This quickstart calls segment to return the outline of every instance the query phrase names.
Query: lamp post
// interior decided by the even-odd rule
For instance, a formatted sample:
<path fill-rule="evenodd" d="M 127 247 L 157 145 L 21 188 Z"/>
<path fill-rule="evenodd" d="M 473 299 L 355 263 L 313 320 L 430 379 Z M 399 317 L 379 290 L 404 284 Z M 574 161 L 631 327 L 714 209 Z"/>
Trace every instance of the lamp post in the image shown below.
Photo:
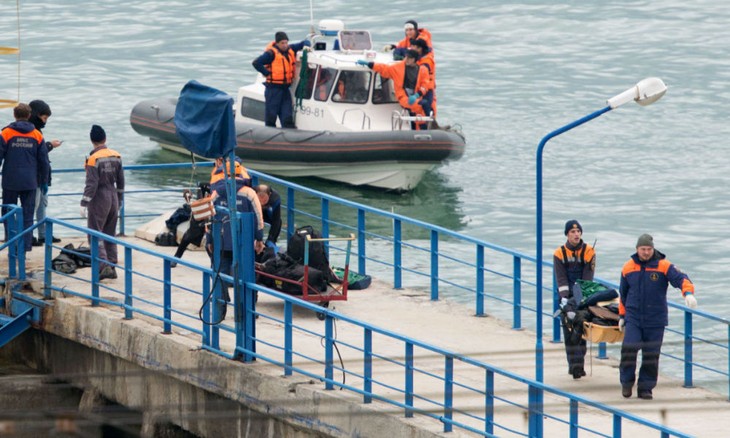
<path fill-rule="evenodd" d="M 653 77 L 645 79 L 623 92 L 607 100 L 607 106 L 550 133 L 543 137 L 537 149 L 536 156 L 536 242 L 536 261 L 537 265 L 536 288 L 537 335 L 536 340 L 536 380 L 543 383 L 543 344 L 542 340 L 543 332 L 542 324 L 543 312 L 542 300 L 543 284 L 543 218 L 542 195 L 542 155 L 544 147 L 550 139 L 598 117 L 633 100 L 644 107 L 657 101 L 665 94 L 667 87 L 661 79 Z"/>

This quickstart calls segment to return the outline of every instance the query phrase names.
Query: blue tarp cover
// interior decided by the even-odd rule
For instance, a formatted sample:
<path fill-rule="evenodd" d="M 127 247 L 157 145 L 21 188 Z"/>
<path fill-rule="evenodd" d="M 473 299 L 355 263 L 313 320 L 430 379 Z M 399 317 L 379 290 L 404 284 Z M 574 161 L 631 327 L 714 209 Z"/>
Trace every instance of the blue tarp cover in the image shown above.
<path fill-rule="evenodd" d="M 233 109 L 233 98 L 227 94 L 193 80 L 187 83 L 181 91 L 176 107 L 174 119 L 177 134 L 185 148 L 198 155 L 208 158 L 217 158 L 227 155 L 235 149 L 236 143 L 236 136 Z"/>

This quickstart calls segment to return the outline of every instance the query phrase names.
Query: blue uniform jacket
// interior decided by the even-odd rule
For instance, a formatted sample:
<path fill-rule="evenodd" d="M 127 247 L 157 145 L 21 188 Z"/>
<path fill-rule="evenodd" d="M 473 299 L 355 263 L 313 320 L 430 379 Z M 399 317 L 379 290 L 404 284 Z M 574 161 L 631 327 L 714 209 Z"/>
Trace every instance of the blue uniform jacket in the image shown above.
<path fill-rule="evenodd" d="M 645 262 L 640 260 L 637 253 L 633 254 L 628 262 L 624 265 L 620 283 L 620 298 L 619 313 L 625 316 L 627 324 L 632 323 L 642 327 L 663 327 L 668 325 L 667 291 L 669 284 L 682 290 L 683 295 L 694 292 L 694 287 L 687 275 L 666 259 L 664 254 L 655 250 L 653 258 Z"/>
<path fill-rule="evenodd" d="M 49 175 L 50 167 L 47 148 L 44 143 L 42 135 L 31 122 L 20 120 L 12 123 L 2 130 L 0 138 L 0 165 L 4 164 L 2 171 L 2 186 L 3 190 L 21 191 L 34 190 L 38 187 L 39 178 Z"/>

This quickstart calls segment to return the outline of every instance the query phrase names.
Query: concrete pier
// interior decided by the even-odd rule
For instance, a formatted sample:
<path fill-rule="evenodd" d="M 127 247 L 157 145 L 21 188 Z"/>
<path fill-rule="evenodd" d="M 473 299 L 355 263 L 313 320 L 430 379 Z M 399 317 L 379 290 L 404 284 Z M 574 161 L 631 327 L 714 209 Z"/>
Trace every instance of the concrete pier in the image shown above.
<path fill-rule="evenodd" d="M 108 399 L 143 414 L 142 436 L 153 436 L 166 425 L 174 425 L 197 436 L 290 437 L 308 436 L 357 437 L 399 437 L 472 436 L 456 428 L 453 433 L 443 433 L 441 422 L 421 416 L 406 419 L 402 409 L 378 401 L 363 405 L 362 397 L 349 391 L 325 390 L 322 383 L 301 375 L 283 377 L 283 368 L 261 361 L 245 364 L 200 349 L 199 336 L 175 328 L 172 334 L 163 334 L 160 322 L 141 316 L 126 321 L 121 309 L 111 306 L 90 307 L 89 301 L 53 292 L 55 299 L 45 312 L 43 325 L 9 344 L 1 353 L 64 379 L 83 391 L 88 405 L 96 399 Z M 350 292 L 347 302 L 332 303 L 338 312 L 508 370 L 529 378 L 534 377 L 534 332 L 512 330 L 507 323 L 494 317 L 476 318 L 467 306 L 445 300 L 433 302 L 425 291 L 395 290 L 387 284 L 376 280 L 368 290 Z M 589 375 L 577 381 L 568 375 L 563 346 L 545 341 L 545 383 L 635 414 L 694 436 L 725 437 L 730 426 L 730 405 L 722 395 L 698 388 L 683 388 L 680 381 L 662 376 L 652 401 L 621 397 L 616 359 L 586 361 Z M 496 405 L 496 420 L 523 434 L 528 431 L 524 411 L 502 403 Z M 612 417 L 595 409 L 581 409 L 581 424 L 610 435 Z M 151 278 L 162 278 L 162 263 L 154 258 L 135 254 L 135 268 L 144 270 Z M 500 393 L 527 402 L 525 387 L 504 378 L 497 378 L 495 384 Z M 257 308 L 263 313 L 282 318 L 282 303 L 261 293 Z M 396 359 L 404 357 L 402 344 L 378 338 L 378 354 Z M 276 337 L 282 330 L 282 325 L 263 317 L 257 320 L 257 336 Z M 303 337 L 294 343 L 315 357 L 322 354 L 321 340 L 316 336 Z M 380 363 L 378 367 L 378 380 L 398 382 L 402 377 L 398 367 Z M 362 356 L 343 347 L 342 360 L 346 369 L 360 373 Z M 483 398 L 455 390 L 454 398 L 483 414 Z M 443 360 L 415 350 L 419 368 L 443 369 Z M 322 324 L 311 311 L 295 311 L 296 324 L 314 329 Z M 363 333 L 338 324 L 337 339 L 344 343 L 358 343 Z M 175 296 L 174 306 L 195 314 L 200 306 L 200 298 Z M 443 390 L 443 383 L 423 379 L 414 382 L 421 392 L 426 388 L 436 399 Z M 88 289 L 88 284 L 54 275 L 54 285 L 76 290 Z M 153 284 L 135 279 L 135 296 L 155 295 Z M 546 423 L 545 436 L 568 436 L 568 427 Z M 564 414 L 566 409 L 551 394 L 545 394 L 546 409 Z M 42 251 L 33 250 L 28 264 L 30 272 L 40 268 Z M 627 422 L 622 428 L 623 436 L 635 436 L 647 430 Z M 184 258 L 207 266 L 207 256 L 202 252 L 187 252 Z M 221 347 L 232 352 L 233 334 L 221 331 Z M 136 244 L 172 254 L 175 248 L 163 248 L 129 237 Z M 200 275 L 180 265 L 174 273 L 177 282 L 186 275 Z M 102 297 L 120 301 L 120 295 L 102 291 Z M 124 278 L 104 282 L 121 288 Z M 496 429 L 497 436 L 511 436 L 510 432 Z M 260 344 L 258 352 L 265 354 L 271 348 Z M 90 279 L 89 268 L 77 273 Z M 225 323 L 233 324 L 232 309 Z M 298 363 L 304 370 L 314 365 Z M 484 377 L 475 375 L 474 382 Z"/>

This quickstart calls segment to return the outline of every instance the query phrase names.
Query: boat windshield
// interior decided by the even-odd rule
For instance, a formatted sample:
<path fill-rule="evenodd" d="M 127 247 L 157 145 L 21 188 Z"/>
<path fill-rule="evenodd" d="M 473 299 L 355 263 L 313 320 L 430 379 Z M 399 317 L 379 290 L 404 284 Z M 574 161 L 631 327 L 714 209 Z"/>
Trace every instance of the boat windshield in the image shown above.
<path fill-rule="evenodd" d="M 320 68 L 318 78 L 317 76 L 316 89 L 314 95 L 315 99 L 319 101 L 326 101 L 329 95 L 333 85 L 336 74 L 336 69 L 330 68 Z"/>
<path fill-rule="evenodd" d="M 356 71 L 342 70 L 339 74 L 332 100 L 336 102 L 347 103 L 367 103 L 370 88 L 371 72 L 367 71 Z"/>

